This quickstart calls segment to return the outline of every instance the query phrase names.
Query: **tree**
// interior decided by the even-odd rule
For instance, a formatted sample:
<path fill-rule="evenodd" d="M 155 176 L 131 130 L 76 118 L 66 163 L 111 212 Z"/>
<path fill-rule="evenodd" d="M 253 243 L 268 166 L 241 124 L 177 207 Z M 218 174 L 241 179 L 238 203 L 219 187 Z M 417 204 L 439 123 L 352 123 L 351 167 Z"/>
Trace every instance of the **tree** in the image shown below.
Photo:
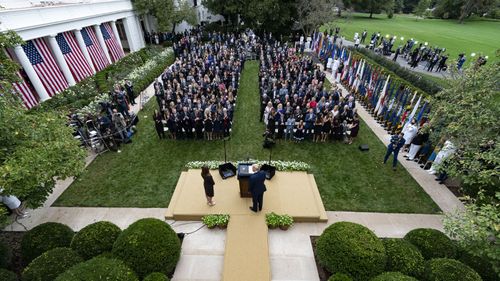
<path fill-rule="evenodd" d="M 196 12 L 193 7 L 192 8 L 186 0 L 180 0 L 179 4 L 175 9 L 172 20 L 172 32 L 176 31 L 175 30 L 176 25 L 181 23 L 184 21 L 193 26 L 197 24 L 197 16 Z"/>
<path fill-rule="evenodd" d="M 149 0 L 131 0 L 135 10 L 141 15 L 148 14 L 154 16 L 157 21 L 159 30 L 162 31 L 175 30 L 176 25 L 184 21 L 185 21 L 192 25 L 196 24 L 197 20 L 195 11 L 193 7 L 190 7 L 189 3 L 185 0 L 178 0 L 178 5 L 175 5 L 173 0 L 157 0 L 153 1 Z"/>
<path fill-rule="evenodd" d="M 54 188 L 56 179 L 63 179 L 67 177 L 76 175 L 84 169 L 86 153 L 72 136 L 72 130 L 66 123 L 66 117 L 62 113 L 47 111 L 28 111 L 22 104 L 18 95 L 11 85 L 19 80 L 17 73 L 19 66 L 10 59 L 4 52 L 0 51 L 1 64 L 0 71 L 0 185 L 3 195 L 14 195 L 26 202 L 28 206 L 33 208 L 40 207 Z M 0 33 L 0 46 L 11 48 L 21 43 L 21 38 L 13 32 Z"/>
<path fill-rule="evenodd" d="M 418 20 L 418 17 L 424 17 L 425 14 L 427 9 L 430 7 L 430 0 L 420 0 L 414 10 L 414 13 L 417 17 Z"/>
<path fill-rule="evenodd" d="M 318 28 L 325 23 L 332 21 L 335 17 L 334 11 L 337 6 L 336 1 L 330 0 L 299 0 L 297 4 L 297 24 L 300 29 L 306 34 L 311 34 L 312 31 Z"/>
<path fill-rule="evenodd" d="M 430 120 L 432 128 L 440 137 L 451 140 L 458 150 L 442 164 L 444 170 L 451 176 L 461 180 L 462 186 L 466 193 L 475 196 L 479 190 L 484 189 L 487 195 L 493 196 L 500 185 L 500 176 L 499 172 L 500 162 L 500 124 L 498 120 L 500 113 L 500 99 L 498 95 L 500 91 L 500 63 L 493 62 L 480 67 L 471 67 L 465 71 L 464 75 L 456 77 L 452 85 L 438 93 L 433 103 L 435 107 Z"/>
<path fill-rule="evenodd" d="M 497 0 L 439 0 L 434 11 L 435 16 L 443 18 L 447 18 L 458 19 L 461 24 L 469 17 L 473 14 L 480 16 L 482 16 L 498 9 L 499 4 Z"/>
<path fill-rule="evenodd" d="M 465 211 L 447 214 L 443 221 L 445 231 L 451 238 L 456 240 L 459 245 L 468 252 L 476 256 L 483 257 L 491 262 L 495 270 L 500 278 L 500 196 L 500 192 L 496 192 L 496 199 L 486 203 L 481 203 L 485 198 L 480 195 L 479 200 L 475 200 L 470 204 L 467 205 Z"/>
<path fill-rule="evenodd" d="M 233 24 L 237 24 L 238 15 L 242 13 L 245 1 L 241 0 L 228 0 L 224 1 L 216 0 L 203 0 L 203 5 L 208 8 L 208 10 L 214 14 L 219 14 L 224 17 L 226 21 Z"/>
<path fill-rule="evenodd" d="M 374 13 L 376 14 L 380 13 L 385 10 L 389 15 L 390 11 L 390 10 L 394 8 L 394 1 L 380 0 L 352 0 L 353 3 L 352 3 L 356 11 L 361 11 L 370 13 L 369 17 L 372 18 L 372 17 Z"/>

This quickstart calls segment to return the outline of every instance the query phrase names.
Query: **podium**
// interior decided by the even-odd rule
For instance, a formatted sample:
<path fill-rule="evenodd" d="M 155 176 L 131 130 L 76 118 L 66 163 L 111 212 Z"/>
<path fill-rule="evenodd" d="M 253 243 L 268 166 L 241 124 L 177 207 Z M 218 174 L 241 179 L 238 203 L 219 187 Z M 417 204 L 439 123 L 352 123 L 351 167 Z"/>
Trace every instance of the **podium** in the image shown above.
<path fill-rule="evenodd" d="M 249 191 L 249 177 L 254 173 L 252 169 L 252 163 L 240 163 L 237 170 L 238 172 L 237 178 L 239 182 L 240 193 L 240 197 L 245 198 L 251 198 L 252 196 L 250 192 Z"/>

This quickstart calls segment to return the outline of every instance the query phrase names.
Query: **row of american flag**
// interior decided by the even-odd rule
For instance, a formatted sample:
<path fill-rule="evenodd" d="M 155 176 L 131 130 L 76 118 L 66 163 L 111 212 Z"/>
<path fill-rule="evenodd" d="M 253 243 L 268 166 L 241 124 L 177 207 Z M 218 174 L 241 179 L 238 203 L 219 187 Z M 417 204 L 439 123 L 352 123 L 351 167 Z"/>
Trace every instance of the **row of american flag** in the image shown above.
<path fill-rule="evenodd" d="M 109 23 L 101 23 L 99 30 L 102 34 L 104 41 L 109 53 L 110 61 L 106 55 L 104 49 L 100 44 L 97 38 L 95 31 L 92 27 L 85 27 L 81 29 L 81 34 L 91 61 L 88 62 L 79 46 L 75 35 L 73 31 L 64 32 L 57 34 L 56 40 L 71 73 L 75 81 L 78 82 L 93 74 L 92 68 L 99 71 L 122 58 L 125 55 L 123 50 Z M 27 41 L 22 47 L 35 71 L 47 92 L 51 97 L 69 87 L 68 83 L 56 61 L 47 41 L 43 38 L 38 38 Z M 21 97 L 27 108 L 31 108 L 39 103 L 39 97 L 28 81 L 28 77 L 19 74 L 21 81 L 13 85 Z M 7 50 L 10 56 L 15 59 L 12 50 Z"/>

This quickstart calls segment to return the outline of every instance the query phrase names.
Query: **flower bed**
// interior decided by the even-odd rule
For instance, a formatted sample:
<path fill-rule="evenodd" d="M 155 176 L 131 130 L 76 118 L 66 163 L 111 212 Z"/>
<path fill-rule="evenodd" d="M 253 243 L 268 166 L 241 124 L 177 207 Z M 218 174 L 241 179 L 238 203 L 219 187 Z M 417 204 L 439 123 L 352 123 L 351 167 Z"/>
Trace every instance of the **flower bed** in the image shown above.
<path fill-rule="evenodd" d="M 285 161 L 277 160 L 271 162 L 271 165 L 275 167 L 277 171 L 308 171 L 311 169 L 310 165 L 304 162 L 300 161 Z M 203 166 L 207 166 L 211 169 L 218 169 L 219 165 L 224 164 L 224 161 L 191 161 L 184 166 L 188 169 L 199 169 L 203 167 Z M 237 161 L 236 164 L 245 163 L 255 163 L 261 165 L 270 163 L 267 161 L 251 159 L 247 161 Z"/>

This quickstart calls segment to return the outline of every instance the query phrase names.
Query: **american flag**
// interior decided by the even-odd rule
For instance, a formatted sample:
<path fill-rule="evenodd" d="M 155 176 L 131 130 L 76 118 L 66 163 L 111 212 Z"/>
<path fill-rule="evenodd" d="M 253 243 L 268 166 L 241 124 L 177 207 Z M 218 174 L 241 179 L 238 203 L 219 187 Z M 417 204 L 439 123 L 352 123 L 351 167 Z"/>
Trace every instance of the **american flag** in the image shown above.
<path fill-rule="evenodd" d="M 39 38 L 27 41 L 23 48 L 28 58 L 33 66 L 43 85 L 46 89 L 49 96 L 53 96 L 58 92 L 62 91 L 68 87 L 67 82 L 60 70 L 53 57 L 52 54 L 43 38 Z"/>
<path fill-rule="evenodd" d="M 57 35 L 56 38 L 57 42 L 62 53 L 74 78 L 78 82 L 89 76 L 93 74 L 91 69 L 84 57 L 82 51 L 80 50 L 73 33 L 71 32 L 64 32 Z"/>
<path fill-rule="evenodd" d="M 99 26 L 103 35 L 105 43 L 109 51 L 111 59 L 115 62 L 124 57 L 124 53 L 117 40 L 109 23 L 104 23 Z"/>
<path fill-rule="evenodd" d="M 104 69 L 108 65 L 110 64 L 106 57 L 102 48 L 99 44 L 93 29 L 90 27 L 86 27 L 81 30 L 82 36 L 93 63 L 97 71 Z"/>
<path fill-rule="evenodd" d="M 21 98 L 22 98 L 23 102 L 28 109 L 31 108 L 39 103 L 36 92 L 35 92 L 29 84 L 24 78 L 19 71 L 17 74 L 20 77 L 20 81 L 13 84 L 14 89 L 19 93 Z M 13 60 L 15 60 L 14 57 L 13 52 L 9 49 L 5 49 L 6 54 Z"/>

